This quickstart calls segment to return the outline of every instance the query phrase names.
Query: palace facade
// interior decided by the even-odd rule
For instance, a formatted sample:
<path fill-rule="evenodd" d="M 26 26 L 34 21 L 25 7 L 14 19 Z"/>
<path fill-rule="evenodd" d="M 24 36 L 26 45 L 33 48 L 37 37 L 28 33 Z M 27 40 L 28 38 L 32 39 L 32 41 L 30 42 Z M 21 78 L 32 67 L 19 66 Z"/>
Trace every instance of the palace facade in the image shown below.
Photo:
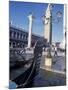
<path fill-rule="evenodd" d="M 28 41 L 28 32 L 25 31 L 25 30 L 12 25 L 9 25 L 9 44 L 10 48 L 22 48 L 27 47 Z M 43 41 L 44 39 L 42 36 L 37 36 L 39 35 L 32 34 L 32 36 L 31 47 L 33 47 L 35 43 L 35 42 L 39 40 L 39 41 Z M 46 41 L 47 40 L 45 40 L 45 41 Z"/>

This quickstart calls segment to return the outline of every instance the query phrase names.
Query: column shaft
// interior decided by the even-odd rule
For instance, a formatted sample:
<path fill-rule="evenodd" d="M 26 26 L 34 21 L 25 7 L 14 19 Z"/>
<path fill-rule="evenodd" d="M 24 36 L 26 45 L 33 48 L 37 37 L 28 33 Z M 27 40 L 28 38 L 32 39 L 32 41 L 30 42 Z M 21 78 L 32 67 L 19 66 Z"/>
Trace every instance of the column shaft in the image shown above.
<path fill-rule="evenodd" d="M 32 30 L 32 15 L 31 15 L 27 18 L 29 18 L 29 27 L 28 38 L 28 48 L 32 47 L 31 46 L 31 42 Z"/>

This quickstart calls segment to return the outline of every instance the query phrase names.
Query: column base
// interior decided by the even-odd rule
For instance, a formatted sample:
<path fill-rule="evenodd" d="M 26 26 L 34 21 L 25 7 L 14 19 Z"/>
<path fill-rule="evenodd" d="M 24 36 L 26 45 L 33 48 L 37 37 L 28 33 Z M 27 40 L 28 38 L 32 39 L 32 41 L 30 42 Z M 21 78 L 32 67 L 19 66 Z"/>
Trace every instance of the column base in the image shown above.
<path fill-rule="evenodd" d="M 45 67 L 51 68 L 52 66 L 52 58 L 50 58 L 46 57 L 45 60 Z"/>

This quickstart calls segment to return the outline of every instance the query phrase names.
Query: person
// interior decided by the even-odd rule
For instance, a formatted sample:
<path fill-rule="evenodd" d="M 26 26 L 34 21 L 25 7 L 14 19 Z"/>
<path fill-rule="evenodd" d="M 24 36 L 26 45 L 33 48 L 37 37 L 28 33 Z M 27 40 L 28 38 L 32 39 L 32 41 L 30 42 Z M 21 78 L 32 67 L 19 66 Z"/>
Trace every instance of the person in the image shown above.
<path fill-rule="evenodd" d="M 54 49 L 55 51 L 54 56 L 57 56 L 57 49 L 56 45 Z"/>

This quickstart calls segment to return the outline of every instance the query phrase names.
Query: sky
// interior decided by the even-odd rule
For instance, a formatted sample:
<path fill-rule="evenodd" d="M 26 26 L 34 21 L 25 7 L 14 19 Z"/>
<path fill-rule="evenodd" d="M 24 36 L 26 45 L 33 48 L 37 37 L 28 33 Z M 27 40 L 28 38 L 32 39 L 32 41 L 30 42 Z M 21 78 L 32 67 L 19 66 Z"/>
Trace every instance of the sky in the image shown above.
<path fill-rule="evenodd" d="M 48 5 L 48 3 L 39 3 L 25 2 L 11 1 L 9 3 L 9 23 L 11 20 L 12 24 L 13 25 L 19 27 L 24 28 L 25 31 L 28 31 L 29 25 L 29 21 L 28 17 L 31 12 L 34 17 L 33 24 L 32 33 L 36 34 L 37 35 L 43 36 L 44 32 L 44 27 L 42 19 L 43 14 L 44 15 Z M 52 11 L 52 18 L 53 16 L 52 23 L 52 42 L 62 42 L 63 40 L 63 13 L 64 7 L 63 6 L 65 5 L 61 4 L 53 4 Z M 61 11 L 59 12 L 61 12 L 61 17 L 59 17 L 61 18 L 57 17 L 57 12 Z M 59 19 L 59 23 L 58 21 Z"/>

